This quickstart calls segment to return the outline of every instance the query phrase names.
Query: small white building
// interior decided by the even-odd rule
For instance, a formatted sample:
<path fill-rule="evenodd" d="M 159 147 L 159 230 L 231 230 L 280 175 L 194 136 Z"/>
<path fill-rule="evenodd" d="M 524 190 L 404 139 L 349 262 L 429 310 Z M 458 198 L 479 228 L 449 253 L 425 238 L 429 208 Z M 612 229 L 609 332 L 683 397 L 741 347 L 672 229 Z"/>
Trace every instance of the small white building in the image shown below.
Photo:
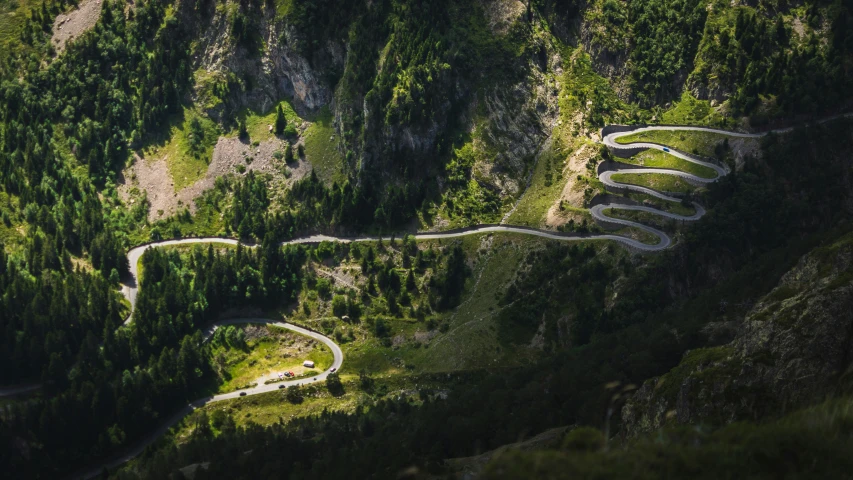
<path fill-rule="evenodd" d="M 315 366 L 314 362 L 309 360 L 307 360 L 303 362 L 303 366 L 307 368 L 314 368 Z"/>

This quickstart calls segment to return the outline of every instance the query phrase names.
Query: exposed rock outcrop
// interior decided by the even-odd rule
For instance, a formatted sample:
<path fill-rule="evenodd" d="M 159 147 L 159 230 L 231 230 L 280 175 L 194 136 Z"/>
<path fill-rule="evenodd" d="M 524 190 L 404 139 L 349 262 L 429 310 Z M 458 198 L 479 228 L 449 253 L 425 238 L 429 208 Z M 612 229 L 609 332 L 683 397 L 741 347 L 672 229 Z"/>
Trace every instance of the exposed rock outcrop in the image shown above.
<path fill-rule="evenodd" d="M 187 7 L 181 11 L 196 24 L 198 41 L 194 44 L 192 69 L 196 80 L 192 101 L 220 124 L 234 126 L 237 114 L 243 107 L 265 112 L 283 98 L 289 98 L 300 116 L 309 117 L 323 107 L 329 107 L 333 116 L 338 149 L 347 160 L 343 169 L 360 180 L 382 176 L 393 183 L 400 174 L 415 167 L 426 177 L 434 178 L 442 174 L 437 156 L 446 151 L 452 135 L 461 130 L 475 132 L 475 149 L 480 152 L 474 176 L 483 187 L 500 192 L 502 196 L 516 196 L 524 187 L 525 173 L 555 126 L 559 111 L 558 97 L 563 60 L 549 36 L 537 36 L 531 50 L 535 54 L 518 58 L 514 74 L 480 86 L 478 73 L 439 69 L 432 74 L 433 89 L 447 94 L 430 104 L 430 114 L 416 120 L 386 121 L 386 107 L 378 98 L 336 81 L 352 62 L 350 47 L 344 40 L 325 40 L 323 47 L 312 46 L 310 56 L 302 55 L 306 39 L 273 9 L 265 7 L 251 21 L 264 46 L 255 50 L 240 44 L 231 35 L 236 4 L 229 2 L 224 7 L 212 5 L 200 14 Z M 484 0 L 485 6 L 496 7 L 485 14 L 487 23 L 495 35 L 512 35 L 513 23 L 527 21 L 523 4 L 514 0 Z M 381 58 L 376 69 L 383 69 Z"/>
<path fill-rule="evenodd" d="M 783 277 L 776 288 L 755 305 L 739 327 L 736 337 L 729 345 L 688 352 L 678 366 L 665 375 L 645 382 L 622 412 L 624 425 L 630 435 L 651 431 L 668 422 L 721 424 L 739 420 L 766 418 L 819 401 L 827 396 L 845 391 L 851 383 L 850 369 L 853 358 L 853 264 L 853 235 L 848 235 L 831 245 L 817 249 L 803 257 L 797 266 Z"/>
<path fill-rule="evenodd" d="M 254 52 L 234 42 L 231 36 L 228 9 L 217 9 L 214 5 L 199 29 L 199 40 L 194 52 L 194 70 L 221 76 L 241 86 L 238 90 L 230 89 L 225 102 L 213 106 L 206 111 L 216 121 L 225 122 L 231 120 L 226 117 L 245 107 L 265 112 L 282 98 L 290 98 L 299 113 L 315 111 L 329 104 L 333 97 L 333 86 L 326 81 L 324 74 L 330 70 L 343 68 L 345 46 L 329 43 L 321 54 L 315 55 L 314 59 L 320 59 L 320 65 L 312 65 L 294 46 L 299 43 L 295 30 L 276 17 L 273 9 L 264 9 L 264 14 L 254 18 L 258 33 L 265 45 L 262 51 Z M 207 103 L 200 100 L 201 89 L 197 86 L 194 101 L 201 104 Z"/>
<path fill-rule="evenodd" d="M 99 20 L 102 9 L 102 0 L 82 0 L 75 9 L 58 15 L 55 19 L 53 25 L 51 43 L 56 49 L 57 53 L 61 53 L 64 49 L 67 43 L 79 37 L 92 28 Z"/>

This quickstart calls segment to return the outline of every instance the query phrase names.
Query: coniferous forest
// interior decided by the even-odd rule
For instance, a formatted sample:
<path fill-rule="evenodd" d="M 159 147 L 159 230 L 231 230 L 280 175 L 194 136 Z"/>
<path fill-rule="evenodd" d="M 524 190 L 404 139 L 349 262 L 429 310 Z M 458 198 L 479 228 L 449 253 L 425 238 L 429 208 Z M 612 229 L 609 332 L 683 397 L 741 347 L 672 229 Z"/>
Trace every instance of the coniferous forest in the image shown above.
<path fill-rule="evenodd" d="M 0 468 L 11 478 L 477 478 L 842 477 L 850 471 L 850 443 L 853 221 L 853 4 L 846 0 L 648 0 L 136 0 L 0 0 Z"/>

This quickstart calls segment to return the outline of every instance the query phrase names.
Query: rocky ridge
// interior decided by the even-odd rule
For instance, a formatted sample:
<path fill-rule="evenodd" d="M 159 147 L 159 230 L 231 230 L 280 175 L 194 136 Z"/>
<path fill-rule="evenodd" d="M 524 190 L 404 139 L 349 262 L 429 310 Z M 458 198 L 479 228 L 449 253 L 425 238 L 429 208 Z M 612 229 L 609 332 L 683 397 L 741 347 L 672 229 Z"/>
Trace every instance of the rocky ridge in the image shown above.
<path fill-rule="evenodd" d="M 720 425 L 740 420 L 752 420 L 776 416 L 819 401 L 828 396 L 846 392 L 851 384 L 851 362 L 853 358 L 853 268 L 853 235 L 849 234 L 830 245 L 819 248 L 802 257 L 797 266 L 783 276 L 777 287 L 757 302 L 736 329 L 735 339 L 727 345 L 688 351 L 678 366 L 665 375 L 646 381 L 622 410 L 622 419 L 627 432 L 631 436 L 656 430 L 668 423 Z"/>

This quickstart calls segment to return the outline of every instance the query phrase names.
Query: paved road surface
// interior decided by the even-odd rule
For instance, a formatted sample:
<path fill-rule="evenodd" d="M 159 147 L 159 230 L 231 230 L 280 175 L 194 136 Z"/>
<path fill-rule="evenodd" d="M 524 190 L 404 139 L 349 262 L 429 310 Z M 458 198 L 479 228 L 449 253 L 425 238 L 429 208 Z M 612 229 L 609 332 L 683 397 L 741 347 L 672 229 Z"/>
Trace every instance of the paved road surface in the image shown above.
<path fill-rule="evenodd" d="M 0 397 L 8 396 L 12 396 L 19 395 L 35 391 L 41 388 L 41 383 L 32 383 L 28 384 L 0 387 Z"/>
<path fill-rule="evenodd" d="M 325 381 L 331 371 L 340 369 L 343 363 L 343 353 L 339 346 L 328 338 L 318 333 L 288 323 L 260 318 L 241 318 L 217 321 L 204 330 L 205 339 L 209 339 L 217 328 L 228 325 L 243 324 L 262 324 L 271 325 L 287 329 L 315 339 L 325 344 L 331 349 L 334 358 L 331 366 L 325 371 L 316 376 L 268 384 L 260 384 L 253 388 L 205 397 L 192 402 L 163 422 L 155 430 L 117 457 L 107 462 L 75 475 L 71 478 L 89 479 L 100 475 L 104 469 L 111 469 L 119 466 L 140 454 L 146 447 L 154 442 L 182 419 L 195 410 L 211 403 L 240 397 L 243 392 L 247 396 L 276 391 L 291 386 L 298 386 Z"/>
<path fill-rule="evenodd" d="M 695 221 L 702 217 L 706 211 L 699 205 L 694 203 L 695 213 L 688 216 L 671 213 L 645 206 L 617 204 L 596 205 L 590 209 L 591 215 L 598 221 L 637 228 L 659 237 L 659 243 L 652 245 L 618 235 L 604 234 L 600 235 L 580 236 L 525 227 L 498 225 L 479 226 L 452 232 L 426 233 L 413 235 L 417 240 L 429 240 L 455 238 L 470 235 L 505 232 L 529 235 L 560 241 L 576 241 L 607 240 L 616 241 L 638 250 L 652 252 L 669 248 L 672 239 L 664 232 L 637 222 L 606 216 L 604 212 L 609 209 L 641 211 L 681 221 Z M 280 386 L 303 385 L 324 381 L 332 369 L 339 369 L 343 363 L 343 354 L 339 346 L 323 335 L 288 323 L 260 318 L 241 318 L 218 321 L 205 329 L 205 338 L 209 338 L 219 326 L 248 323 L 274 325 L 294 331 L 322 342 L 332 350 L 334 358 L 331 368 L 316 376 L 266 385 L 261 384 L 250 389 L 202 398 L 192 402 L 158 426 L 156 430 L 118 457 L 75 476 L 75 478 L 91 478 L 100 474 L 104 468 L 115 468 L 136 456 L 185 416 L 194 410 L 210 403 L 239 397 L 243 391 L 247 396 L 278 390 Z M 680 199 L 649 188 L 612 181 L 612 175 L 617 173 L 642 174 L 658 173 L 678 176 L 696 184 L 708 184 L 729 173 L 727 168 L 700 158 L 670 149 L 667 153 L 687 161 L 713 169 L 717 173 L 717 177 L 710 179 L 671 169 L 627 168 L 604 172 L 600 176 L 600 180 L 609 187 L 627 189 L 648 194 L 665 201 L 680 202 Z M 236 245 L 241 242 L 233 239 L 213 238 L 187 238 L 152 243 L 131 249 L 128 254 L 131 276 L 125 283 L 124 293 L 131 305 L 131 314 L 125 323 L 130 324 L 138 293 L 137 270 L 139 260 L 146 250 L 157 247 L 200 244 L 219 244 Z M 663 150 L 665 146 L 652 143 L 639 142 L 628 144 L 616 143 L 617 138 L 645 131 L 661 130 L 672 131 L 702 131 L 744 138 L 757 138 L 770 133 L 752 134 L 733 132 L 701 127 L 644 127 L 629 131 L 610 134 L 603 139 L 604 145 L 613 150 L 642 148 Z M 314 235 L 280 243 L 284 245 L 291 244 L 318 243 L 323 241 L 354 242 L 377 241 L 378 237 L 365 236 L 350 238 L 341 238 L 322 235 Z M 0 396 L 21 394 L 39 388 L 38 383 L 13 387 L 0 388 Z M 820 123 L 851 114 L 846 114 L 823 119 Z M 782 133 L 793 129 L 785 128 L 774 132 Z"/>

